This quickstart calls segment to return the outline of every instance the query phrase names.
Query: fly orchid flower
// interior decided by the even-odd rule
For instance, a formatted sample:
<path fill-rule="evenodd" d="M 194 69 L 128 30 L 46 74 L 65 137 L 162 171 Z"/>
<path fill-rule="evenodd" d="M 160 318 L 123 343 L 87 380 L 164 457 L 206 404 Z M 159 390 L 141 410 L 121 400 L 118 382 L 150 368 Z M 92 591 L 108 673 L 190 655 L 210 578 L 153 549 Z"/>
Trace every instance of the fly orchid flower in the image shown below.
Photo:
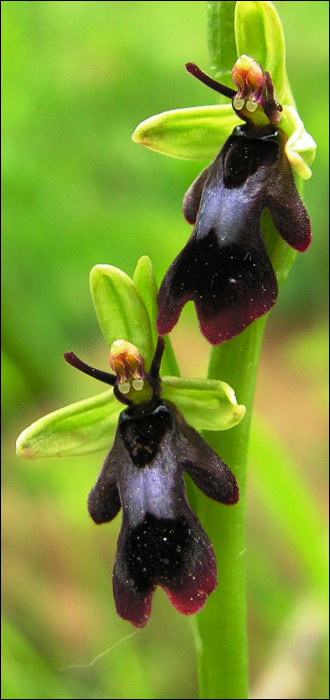
<path fill-rule="evenodd" d="M 123 514 L 113 574 L 113 593 L 118 614 L 138 627 L 143 627 L 149 618 L 153 593 L 157 585 L 162 586 L 170 601 L 179 612 L 186 614 L 196 613 L 203 607 L 209 594 L 215 589 L 217 581 L 215 557 L 211 543 L 187 501 L 183 476 L 186 471 L 204 494 L 223 504 L 235 504 L 239 497 L 236 479 L 227 466 L 193 428 L 189 426 L 175 405 L 161 398 L 160 364 L 165 345 L 164 340 L 159 337 L 149 372 L 145 372 L 142 358 L 132 344 L 122 340 L 113 344 L 110 354 L 110 365 L 115 368 L 117 376 L 96 370 L 83 363 L 72 353 L 65 353 L 65 359 L 78 369 L 115 387 L 117 400 L 129 406 L 120 413 L 114 442 L 106 458 L 95 486 L 89 495 L 88 508 L 90 515 L 97 524 L 111 521 L 122 507 Z M 137 392 L 142 390 L 144 382 L 151 390 L 150 399 L 140 402 L 127 397 L 130 381 Z M 139 367 L 139 380 L 136 379 L 136 367 Z M 120 345 L 120 361 L 118 361 L 118 349 Z"/>
<path fill-rule="evenodd" d="M 186 64 L 187 71 L 207 85 L 232 101 L 232 119 L 228 118 L 227 106 L 168 112 L 146 120 L 134 131 L 133 140 L 156 150 L 178 157 L 202 157 L 202 140 L 205 135 L 205 158 L 215 138 L 217 114 L 219 119 L 218 136 L 220 143 L 224 133 L 238 116 L 245 124 L 236 126 L 213 161 L 198 177 L 185 195 L 183 209 L 186 220 L 194 226 L 190 239 L 169 268 L 161 285 L 158 298 L 157 330 L 162 335 L 171 331 L 178 320 L 184 305 L 190 300 L 194 301 L 202 333 L 212 345 L 217 345 L 236 336 L 255 320 L 269 311 L 275 303 L 278 292 L 277 278 L 262 235 L 261 220 L 264 209 L 269 209 L 276 231 L 293 250 L 306 251 L 311 241 L 310 221 L 295 184 L 292 166 L 304 178 L 311 174 L 306 162 L 311 162 L 315 144 L 305 131 L 294 108 L 285 75 L 280 81 L 278 64 L 273 66 L 283 106 L 277 99 L 270 73 L 262 69 L 255 59 L 243 54 L 233 66 L 232 79 L 236 89 L 228 87 L 207 76 L 193 63 Z M 237 2 L 236 13 L 247 11 L 242 6 L 253 5 L 267 15 L 276 12 L 271 3 Z M 276 48 L 283 63 L 282 46 L 280 42 Z M 292 143 L 299 143 L 300 147 L 292 152 Z M 194 151 L 193 138 L 197 143 Z"/>
<path fill-rule="evenodd" d="M 110 348 L 110 365 L 115 374 L 96 369 L 82 361 L 72 352 L 65 353 L 65 361 L 83 372 L 111 386 L 108 392 L 57 411 L 39 420 L 21 434 L 16 444 L 19 456 L 30 458 L 84 454 L 112 446 L 106 457 L 96 484 L 89 495 L 88 508 L 91 516 L 97 524 L 111 521 L 122 507 L 123 514 L 113 575 L 113 592 L 118 615 L 142 628 L 149 618 L 153 593 L 157 585 L 161 586 L 176 609 L 188 615 L 201 609 L 217 584 L 216 564 L 212 545 L 186 499 L 183 475 L 186 471 L 195 483 L 208 497 L 225 504 L 235 504 L 239 496 L 235 476 L 194 428 L 225 429 L 238 423 L 244 415 L 246 407 L 237 405 L 233 390 L 223 382 L 197 379 L 182 379 L 176 376 L 159 378 L 160 364 L 164 353 L 164 367 L 176 369 L 167 341 L 155 335 L 156 291 L 150 260 L 145 257 L 139 261 L 133 280 L 116 268 L 104 265 L 94 267 L 91 273 L 91 289 L 100 324 Z M 139 339 L 144 345 L 144 358 L 135 344 Z M 117 331 L 128 334 L 129 340 L 118 339 Z"/>

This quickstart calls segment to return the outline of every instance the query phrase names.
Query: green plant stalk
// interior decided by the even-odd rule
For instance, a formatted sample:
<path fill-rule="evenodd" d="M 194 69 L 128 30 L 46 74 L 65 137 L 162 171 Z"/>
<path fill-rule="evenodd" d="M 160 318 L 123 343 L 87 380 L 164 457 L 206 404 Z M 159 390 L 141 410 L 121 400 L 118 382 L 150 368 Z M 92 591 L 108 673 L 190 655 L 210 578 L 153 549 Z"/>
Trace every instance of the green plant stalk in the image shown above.
<path fill-rule="evenodd" d="M 209 378 L 224 377 L 234 387 L 239 401 L 244 403 L 247 408 L 246 416 L 240 424 L 231 430 L 215 432 L 205 431 L 204 436 L 209 443 L 234 472 L 238 480 L 240 491 L 240 500 L 237 505 L 230 507 L 208 501 L 200 495 L 197 496 L 197 514 L 201 519 L 215 550 L 218 569 L 218 587 L 196 619 L 199 637 L 197 647 L 201 698 L 233 698 L 242 699 L 247 697 L 247 643 L 245 587 L 245 510 L 246 470 L 250 423 L 255 382 L 265 322 L 265 317 L 255 322 L 236 338 L 211 351 L 209 373 Z"/>
<path fill-rule="evenodd" d="M 196 618 L 195 629 L 196 650 L 198 655 L 200 698 L 247 698 L 248 686 L 245 562 L 245 513 L 246 471 L 249 435 L 254 388 L 265 322 L 264 318 L 256 321 L 237 337 L 211 350 L 208 378 L 223 378 L 234 387 L 238 401 L 245 404 L 247 411 L 243 421 L 230 431 L 215 432 L 205 431 L 203 436 L 234 472 L 237 478 L 240 490 L 240 502 L 232 507 L 227 507 L 208 501 L 194 489 L 194 507 L 206 530 L 214 547 L 218 569 L 218 586 L 205 607 Z M 216 78 L 231 86 L 231 69 L 237 57 L 234 30 L 235 2 L 209 2 L 207 32 L 211 67 Z"/>

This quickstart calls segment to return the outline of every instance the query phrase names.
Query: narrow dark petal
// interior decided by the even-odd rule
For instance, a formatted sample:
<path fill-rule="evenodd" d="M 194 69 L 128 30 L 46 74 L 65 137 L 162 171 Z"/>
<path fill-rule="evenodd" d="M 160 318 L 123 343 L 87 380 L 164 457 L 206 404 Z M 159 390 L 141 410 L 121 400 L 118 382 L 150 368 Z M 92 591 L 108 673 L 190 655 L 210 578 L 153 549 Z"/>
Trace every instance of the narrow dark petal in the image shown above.
<path fill-rule="evenodd" d="M 234 475 L 226 464 L 205 441 L 200 434 L 189 425 L 187 423 L 176 407 L 172 408 L 180 428 L 180 437 L 177 444 L 177 451 L 178 459 L 194 482 L 199 489 L 208 497 L 218 502 L 228 505 L 235 504 L 239 499 L 239 491 L 236 479 Z"/>
<path fill-rule="evenodd" d="M 264 76 L 266 84 L 266 90 L 261 96 L 260 102 L 266 115 L 272 125 L 278 125 L 281 118 L 279 113 L 283 111 L 283 107 L 277 101 L 275 97 L 274 88 L 270 75 L 266 70 Z"/>
<path fill-rule="evenodd" d="M 64 353 L 64 358 L 68 364 L 76 368 L 82 372 L 98 380 L 111 385 L 114 386 L 116 381 L 116 376 L 98 369 L 92 367 L 87 364 L 80 359 L 71 351 Z"/>
<path fill-rule="evenodd" d="M 98 524 L 111 521 L 118 513 L 121 507 L 119 492 L 117 486 L 117 478 L 116 474 L 118 466 L 118 461 L 120 463 L 115 445 L 114 445 L 106 457 L 99 476 L 95 486 L 91 491 L 88 498 L 88 511 L 94 521 Z"/>
<path fill-rule="evenodd" d="M 190 187 L 185 195 L 183 202 L 183 211 L 185 218 L 189 224 L 195 224 L 205 183 L 208 177 L 210 166 L 209 166 L 202 171 L 202 172 L 195 180 Z"/>
<path fill-rule="evenodd" d="M 161 380 L 159 375 L 162 358 L 165 348 L 165 342 L 162 336 L 158 336 L 157 343 L 153 359 L 152 360 L 149 371 L 146 376 L 151 387 L 153 391 L 153 397 L 158 398 L 161 393 Z"/>
<path fill-rule="evenodd" d="M 199 69 L 197 65 L 193 63 L 189 62 L 185 66 L 188 73 L 195 77 L 204 84 L 222 95 L 231 99 L 235 96 L 237 91 L 224 85 L 213 79 Z"/>

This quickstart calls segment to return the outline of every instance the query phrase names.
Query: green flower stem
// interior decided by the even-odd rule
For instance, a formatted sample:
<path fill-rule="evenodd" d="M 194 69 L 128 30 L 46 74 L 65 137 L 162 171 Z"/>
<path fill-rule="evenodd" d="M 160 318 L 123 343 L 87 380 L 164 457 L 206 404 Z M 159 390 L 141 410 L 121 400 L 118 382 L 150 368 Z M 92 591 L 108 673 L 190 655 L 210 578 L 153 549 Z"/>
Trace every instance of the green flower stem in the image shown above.
<path fill-rule="evenodd" d="M 205 608 L 197 617 L 197 624 L 200 640 L 198 645 L 200 688 L 200 698 L 235 698 L 239 699 L 247 697 L 247 659 L 245 581 L 245 511 L 246 469 L 250 422 L 256 374 L 265 323 L 265 317 L 250 325 L 241 335 L 211 351 L 209 378 L 223 376 L 234 386 L 238 399 L 246 404 L 247 412 L 241 423 L 231 430 L 214 432 L 205 431 L 204 436 L 209 443 L 226 462 L 234 472 L 238 480 L 240 491 L 240 502 L 232 507 L 224 506 L 208 501 L 200 495 L 197 501 L 197 514 L 201 519 L 212 542 L 215 550 L 218 568 L 218 586 Z"/>

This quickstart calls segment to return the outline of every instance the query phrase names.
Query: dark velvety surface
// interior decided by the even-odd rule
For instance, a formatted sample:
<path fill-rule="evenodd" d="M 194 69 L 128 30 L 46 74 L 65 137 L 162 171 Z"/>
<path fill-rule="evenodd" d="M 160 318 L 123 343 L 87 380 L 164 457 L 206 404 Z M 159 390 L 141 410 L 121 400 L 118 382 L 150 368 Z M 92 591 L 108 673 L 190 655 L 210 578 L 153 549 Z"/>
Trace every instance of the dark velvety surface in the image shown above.
<path fill-rule="evenodd" d="M 277 282 L 264 242 L 260 226 L 262 213 L 265 208 L 269 209 L 278 232 L 288 244 L 300 251 L 306 250 L 310 242 L 310 222 L 305 208 L 296 189 L 290 165 L 284 153 L 284 135 L 271 127 L 258 137 L 249 135 L 247 127 L 237 127 L 211 165 L 200 175 L 187 192 L 184 202 L 184 213 L 189 223 L 195 223 L 194 230 L 186 246 L 176 258 L 166 274 L 159 291 L 157 329 L 162 335 L 170 332 L 178 320 L 183 307 L 190 300 L 194 301 L 202 332 L 211 344 L 217 345 L 237 335 L 253 321 L 266 313 L 275 303 L 277 296 Z"/>
<path fill-rule="evenodd" d="M 97 524 L 111 520 L 122 506 L 123 515 L 113 575 L 113 591 L 118 614 L 140 628 L 145 625 L 150 614 L 152 595 L 157 585 L 162 586 L 172 604 L 183 614 L 194 614 L 205 604 L 207 597 L 215 588 L 217 581 L 216 563 L 212 545 L 187 500 L 183 475 L 185 470 L 206 495 L 222 503 L 235 504 L 240 496 L 236 480 L 228 467 L 194 429 L 189 426 L 174 405 L 157 399 L 144 403 L 130 406 L 121 413 L 114 443 L 105 461 L 96 484 L 89 496 L 88 504 L 90 515 Z"/>

